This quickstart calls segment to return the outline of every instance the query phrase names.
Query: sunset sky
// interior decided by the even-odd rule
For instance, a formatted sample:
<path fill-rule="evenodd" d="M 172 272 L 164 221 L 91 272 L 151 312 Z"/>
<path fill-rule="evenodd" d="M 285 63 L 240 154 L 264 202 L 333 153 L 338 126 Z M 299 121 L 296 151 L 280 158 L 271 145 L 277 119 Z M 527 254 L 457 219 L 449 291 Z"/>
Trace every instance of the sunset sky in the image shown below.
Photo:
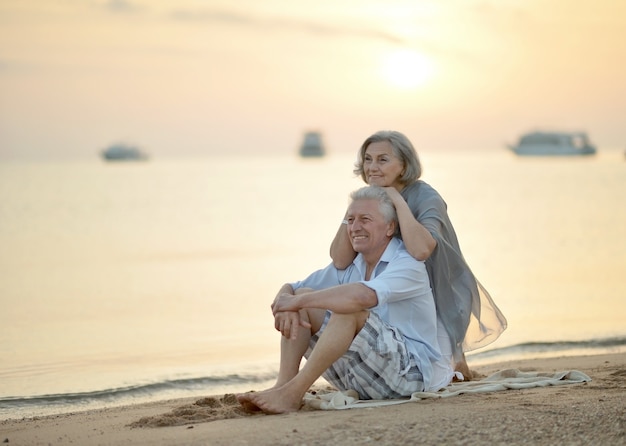
<path fill-rule="evenodd" d="M 626 148 L 626 2 L 615 0 L 394 0 L 290 0 L 0 0 L 0 159 L 55 160 L 94 158 L 98 151 L 117 140 L 139 144 L 156 157 L 210 155 L 236 153 L 294 154 L 305 130 L 322 130 L 329 152 L 355 153 L 362 140 L 377 129 L 395 129 L 405 132 L 420 150 L 501 150 L 523 132 L 534 129 L 586 130 L 599 149 Z"/>

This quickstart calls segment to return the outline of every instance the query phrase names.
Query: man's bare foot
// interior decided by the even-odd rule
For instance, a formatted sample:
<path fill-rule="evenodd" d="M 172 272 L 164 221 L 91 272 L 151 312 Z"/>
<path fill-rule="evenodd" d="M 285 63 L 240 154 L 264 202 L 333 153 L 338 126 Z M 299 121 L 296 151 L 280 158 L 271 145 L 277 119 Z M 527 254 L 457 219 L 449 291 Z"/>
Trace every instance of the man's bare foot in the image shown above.
<path fill-rule="evenodd" d="M 247 411 L 249 407 L 255 407 L 257 411 L 260 410 L 267 414 L 280 414 L 298 411 L 302 405 L 302 397 L 293 395 L 284 386 L 278 389 L 270 389 L 260 392 L 253 392 L 245 394 L 237 395 L 238 400 Z"/>
<path fill-rule="evenodd" d="M 244 394 L 237 394 L 236 397 L 238 401 L 246 412 L 253 413 L 261 411 L 261 409 L 252 402 L 249 395 L 252 395 L 256 392 L 249 392 Z"/>

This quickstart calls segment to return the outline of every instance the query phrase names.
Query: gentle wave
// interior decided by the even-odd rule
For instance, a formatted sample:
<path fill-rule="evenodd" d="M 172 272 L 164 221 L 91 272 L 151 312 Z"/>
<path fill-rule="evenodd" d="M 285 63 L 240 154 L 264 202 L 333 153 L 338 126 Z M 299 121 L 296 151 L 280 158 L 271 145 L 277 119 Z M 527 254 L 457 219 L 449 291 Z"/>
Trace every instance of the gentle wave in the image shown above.
<path fill-rule="evenodd" d="M 214 377 L 204 377 L 169 380 L 147 384 L 137 385 L 94 391 L 73 393 L 6 397 L 0 398 L 0 413 L 12 409 L 22 409 L 54 406 L 67 408 L 88 406 L 97 403 L 103 404 L 141 399 L 151 399 L 160 395 L 178 395 L 182 392 L 188 393 L 205 391 L 211 389 L 241 386 L 269 381 L 276 377 L 276 372 L 254 375 L 242 375 L 236 374 Z"/>
<path fill-rule="evenodd" d="M 598 353 L 620 351 L 626 347 L 626 337 L 611 337 L 613 338 L 593 339 L 589 340 L 573 341 L 545 342 L 530 342 L 473 353 L 468 355 L 468 360 L 477 360 L 481 362 L 491 362 L 511 357 L 516 358 L 524 358 L 535 355 L 552 354 L 569 354 L 581 352 Z"/>
<path fill-rule="evenodd" d="M 162 399 L 173 398 L 202 394 L 216 394 L 228 389 L 233 392 L 248 390 L 247 386 L 272 382 L 276 375 L 275 370 L 256 374 L 232 374 L 220 376 L 179 379 L 94 391 L 73 393 L 6 397 L 0 398 L 0 416 L 35 416 L 56 414 L 101 407 L 155 401 Z M 552 356 L 556 354 L 566 355 L 587 354 L 595 354 L 626 351 L 626 337 L 609 338 L 578 341 L 550 342 L 529 342 L 467 355 L 471 365 L 491 363 L 511 359 L 518 360 L 531 357 Z"/>

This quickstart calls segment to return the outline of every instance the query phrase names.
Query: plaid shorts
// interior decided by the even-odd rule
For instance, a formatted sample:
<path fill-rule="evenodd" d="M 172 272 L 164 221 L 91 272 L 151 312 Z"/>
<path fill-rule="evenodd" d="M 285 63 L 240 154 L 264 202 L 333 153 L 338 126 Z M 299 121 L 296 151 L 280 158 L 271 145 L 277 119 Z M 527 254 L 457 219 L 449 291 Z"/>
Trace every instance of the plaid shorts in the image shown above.
<path fill-rule="evenodd" d="M 361 399 L 390 399 L 410 396 L 413 392 L 424 391 L 423 376 L 414 359 L 408 351 L 403 338 L 399 331 L 382 320 L 376 313 L 371 312 L 366 323 L 354 339 L 347 352 L 328 369 L 322 375 L 327 381 L 340 390 L 355 390 Z M 321 328 L 311 339 L 305 357 L 308 358 L 329 320 L 331 313 L 327 311 L 324 323 Z"/>

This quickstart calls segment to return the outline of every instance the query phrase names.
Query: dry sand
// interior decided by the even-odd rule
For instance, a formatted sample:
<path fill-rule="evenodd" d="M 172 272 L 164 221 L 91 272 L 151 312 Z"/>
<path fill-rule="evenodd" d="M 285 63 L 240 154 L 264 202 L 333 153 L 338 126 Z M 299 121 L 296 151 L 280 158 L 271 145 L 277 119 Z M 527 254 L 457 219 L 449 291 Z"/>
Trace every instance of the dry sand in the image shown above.
<path fill-rule="evenodd" d="M 166 401 L 53 416 L 0 421 L 0 443 L 11 445 L 335 445 L 443 445 L 503 444 L 560 445 L 626 445 L 626 353 L 515 361 L 474 368 L 479 374 L 486 376 L 503 369 L 516 368 L 525 371 L 556 372 L 566 370 L 579 370 L 593 378 L 590 383 L 466 395 L 381 407 L 331 411 L 305 410 L 285 415 L 249 415 L 241 411 L 232 395 Z"/>

